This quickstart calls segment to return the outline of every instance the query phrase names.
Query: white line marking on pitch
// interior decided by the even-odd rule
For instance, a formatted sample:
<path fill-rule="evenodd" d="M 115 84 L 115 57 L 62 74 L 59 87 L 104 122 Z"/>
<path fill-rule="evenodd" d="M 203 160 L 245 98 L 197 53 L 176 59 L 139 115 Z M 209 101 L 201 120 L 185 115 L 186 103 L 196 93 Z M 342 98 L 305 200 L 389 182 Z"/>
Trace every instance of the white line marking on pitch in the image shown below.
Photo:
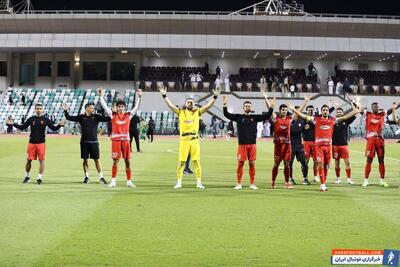
<path fill-rule="evenodd" d="M 400 162 L 400 160 L 398 159 L 393 158 L 385 156 L 385 159 L 387 159 L 395 161 Z M 363 152 L 355 150 L 349 150 L 352 152 L 361 153 L 359 154 L 363 154 L 366 152 Z"/>

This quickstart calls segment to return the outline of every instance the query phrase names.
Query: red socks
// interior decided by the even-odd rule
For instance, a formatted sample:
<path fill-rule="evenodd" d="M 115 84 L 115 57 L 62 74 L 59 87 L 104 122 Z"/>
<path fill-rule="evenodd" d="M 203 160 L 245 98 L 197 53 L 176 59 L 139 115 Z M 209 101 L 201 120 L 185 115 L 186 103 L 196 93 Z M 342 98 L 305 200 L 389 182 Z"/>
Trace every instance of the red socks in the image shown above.
<path fill-rule="evenodd" d="M 336 177 L 339 178 L 340 178 L 340 174 L 341 170 L 340 167 L 336 167 L 335 169 Z M 347 170 L 346 171 L 347 173 Z"/>
<path fill-rule="evenodd" d="M 278 171 L 278 167 L 273 167 L 272 172 L 272 181 L 275 182 L 277 177 Z"/>
<path fill-rule="evenodd" d="M 237 184 L 241 184 L 242 182 L 243 170 L 244 162 L 242 161 L 238 161 L 237 170 Z"/>
<path fill-rule="evenodd" d="M 112 168 L 112 178 L 116 178 L 118 167 L 115 165 L 113 165 Z"/>
<path fill-rule="evenodd" d="M 365 168 L 365 178 L 368 179 L 371 171 L 371 167 L 372 163 L 367 161 Z"/>
<path fill-rule="evenodd" d="M 131 169 L 130 168 L 126 168 L 125 172 L 126 170 L 126 174 L 127 180 L 131 180 L 132 179 L 131 174 Z"/>
<path fill-rule="evenodd" d="M 351 168 L 347 169 L 346 170 L 346 174 L 348 179 L 352 178 L 351 177 Z"/>
<path fill-rule="evenodd" d="M 321 184 L 325 184 L 326 180 L 326 176 L 325 176 L 327 172 L 327 169 L 323 168 L 325 167 L 321 167 L 319 168 L 319 172 L 320 180 Z"/>
<path fill-rule="evenodd" d="M 254 184 L 255 176 L 256 169 L 255 168 L 255 164 L 253 163 L 249 163 L 249 172 L 250 180 L 250 184 Z"/>
<path fill-rule="evenodd" d="M 383 163 L 379 163 L 379 166 L 380 178 L 383 179 L 385 178 L 385 164 Z"/>
<path fill-rule="evenodd" d="M 284 167 L 284 172 L 285 182 L 287 183 L 289 182 L 290 170 L 289 166 L 285 167 L 287 166 Z"/>

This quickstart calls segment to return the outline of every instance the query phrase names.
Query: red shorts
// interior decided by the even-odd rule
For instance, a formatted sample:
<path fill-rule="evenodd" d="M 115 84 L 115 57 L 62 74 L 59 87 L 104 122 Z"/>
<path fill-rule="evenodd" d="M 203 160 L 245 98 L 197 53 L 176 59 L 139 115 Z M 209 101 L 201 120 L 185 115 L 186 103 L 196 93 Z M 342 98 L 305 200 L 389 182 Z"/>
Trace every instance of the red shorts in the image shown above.
<path fill-rule="evenodd" d="M 304 141 L 303 144 L 304 148 L 304 152 L 306 159 L 313 158 L 315 158 L 315 143 L 312 141 Z"/>
<path fill-rule="evenodd" d="M 329 165 L 331 160 L 331 146 L 329 145 L 316 145 L 315 148 L 315 154 L 316 160 L 318 163 L 322 163 L 324 165 Z"/>
<path fill-rule="evenodd" d="M 366 157 L 370 157 L 373 158 L 375 157 L 375 151 L 378 155 L 378 157 L 383 157 L 384 155 L 384 149 L 385 145 L 384 143 L 384 139 L 376 138 L 367 138 L 366 149 L 365 153 Z"/>
<path fill-rule="evenodd" d="M 39 159 L 40 160 L 44 160 L 45 158 L 45 143 L 35 144 L 29 143 L 27 149 L 27 159 L 30 160 L 35 160 Z"/>
<path fill-rule="evenodd" d="M 275 161 L 280 161 L 284 160 L 286 161 L 290 161 L 291 157 L 291 144 L 285 143 L 274 143 L 274 157 Z"/>
<path fill-rule="evenodd" d="M 122 141 L 118 141 L 112 140 L 112 158 L 115 159 L 119 160 L 121 157 L 121 155 L 123 159 L 129 159 L 131 158 L 130 143 L 130 142 L 126 140 Z"/>
<path fill-rule="evenodd" d="M 344 159 L 349 159 L 349 150 L 348 146 L 334 146 L 332 147 L 333 151 L 333 157 L 335 160 Z"/>
<path fill-rule="evenodd" d="M 256 159 L 256 144 L 243 144 L 245 145 L 240 145 L 238 146 L 237 155 L 237 160 L 240 161 L 244 161 L 248 160 L 251 161 L 255 161 Z"/>

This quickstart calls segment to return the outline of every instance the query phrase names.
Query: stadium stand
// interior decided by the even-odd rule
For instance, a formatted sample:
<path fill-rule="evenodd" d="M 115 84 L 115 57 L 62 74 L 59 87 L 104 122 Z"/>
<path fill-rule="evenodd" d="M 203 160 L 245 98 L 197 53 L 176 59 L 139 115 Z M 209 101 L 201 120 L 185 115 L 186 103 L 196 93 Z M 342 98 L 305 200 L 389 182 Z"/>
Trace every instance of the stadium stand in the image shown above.
<path fill-rule="evenodd" d="M 352 90 L 354 94 L 375 94 L 396 95 L 400 95 L 400 72 L 396 71 L 392 71 L 354 70 L 337 70 L 336 73 L 335 80 L 342 82 L 347 78 L 352 85 Z M 361 77 L 365 81 L 361 85 L 359 81 Z"/>

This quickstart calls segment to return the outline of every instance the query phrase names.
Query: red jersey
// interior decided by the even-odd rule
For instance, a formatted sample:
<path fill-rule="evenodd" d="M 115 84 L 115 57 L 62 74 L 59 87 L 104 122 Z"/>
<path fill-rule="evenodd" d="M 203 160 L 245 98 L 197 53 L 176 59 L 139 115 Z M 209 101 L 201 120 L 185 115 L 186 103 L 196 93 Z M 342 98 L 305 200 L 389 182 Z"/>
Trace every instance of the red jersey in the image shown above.
<path fill-rule="evenodd" d="M 113 111 L 112 124 L 112 132 L 111 139 L 114 141 L 129 141 L 130 139 L 129 133 L 130 123 L 130 114 L 129 112 L 122 114 L 114 113 Z"/>
<path fill-rule="evenodd" d="M 331 145 L 332 143 L 332 138 L 334 127 L 335 122 L 335 118 L 332 117 L 324 118 L 321 116 L 317 116 L 319 117 L 314 117 L 315 131 L 315 144 L 316 146 L 321 145 Z"/>
<path fill-rule="evenodd" d="M 366 138 L 376 138 L 383 139 L 383 135 L 384 123 L 386 113 L 382 112 L 375 114 L 371 112 L 366 112 Z"/>
<path fill-rule="evenodd" d="M 282 118 L 278 116 L 276 116 L 274 123 L 273 121 L 274 133 L 274 143 L 284 143 L 289 144 L 290 142 L 290 127 L 292 119 L 292 117 L 290 116 L 286 116 L 286 118 Z"/>

